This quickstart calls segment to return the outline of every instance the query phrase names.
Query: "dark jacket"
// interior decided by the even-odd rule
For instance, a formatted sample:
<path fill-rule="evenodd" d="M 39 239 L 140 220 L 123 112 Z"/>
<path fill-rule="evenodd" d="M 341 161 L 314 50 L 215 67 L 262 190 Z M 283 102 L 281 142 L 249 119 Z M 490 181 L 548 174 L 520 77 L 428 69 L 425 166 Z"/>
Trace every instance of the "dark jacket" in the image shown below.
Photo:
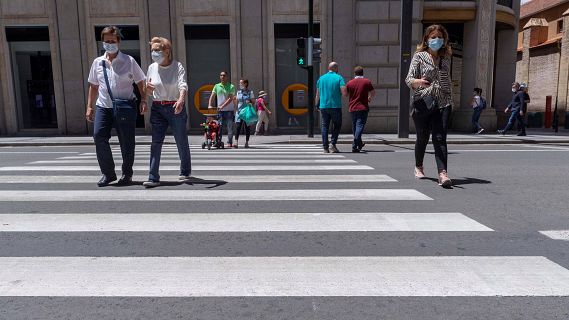
<path fill-rule="evenodd" d="M 525 111 L 526 109 L 526 98 L 525 93 L 523 90 L 519 90 L 513 94 L 512 100 L 509 105 L 510 111 L 514 112 Z"/>

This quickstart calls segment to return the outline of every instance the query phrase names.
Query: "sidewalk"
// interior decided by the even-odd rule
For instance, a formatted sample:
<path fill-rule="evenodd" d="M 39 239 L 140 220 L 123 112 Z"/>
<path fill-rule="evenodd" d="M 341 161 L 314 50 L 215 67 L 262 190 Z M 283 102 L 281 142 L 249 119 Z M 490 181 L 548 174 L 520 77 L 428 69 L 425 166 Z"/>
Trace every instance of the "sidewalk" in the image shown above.
<path fill-rule="evenodd" d="M 569 130 L 560 130 L 557 134 L 551 130 L 532 130 L 528 129 L 526 137 L 519 137 L 514 134 L 504 136 L 495 134 L 486 134 L 480 135 L 457 133 L 449 133 L 447 140 L 449 144 L 513 144 L 554 143 L 569 143 Z M 53 136 L 49 137 L 0 137 L 0 147 L 31 146 L 60 146 L 69 145 L 80 146 L 84 145 L 89 146 L 93 145 L 92 137 L 86 136 Z M 308 144 L 321 145 L 321 139 L 319 134 L 315 133 L 314 138 L 309 138 L 305 135 L 287 135 L 251 136 L 250 144 Z M 415 135 L 413 134 L 407 139 L 399 139 L 396 134 L 364 134 L 363 138 L 366 144 L 414 144 Z M 140 135 L 136 137 L 137 144 L 142 145 L 149 145 L 151 142 L 151 135 Z M 338 144 L 352 144 L 352 136 L 348 134 L 341 134 Z M 202 135 L 190 135 L 190 143 L 196 145 L 201 144 L 203 137 Z M 174 140 L 172 136 L 166 136 L 165 144 L 175 144 Z M 111 144 L 119 144 L 115 135 L 111 140 Z M 243 137 L 241 143 L 245 143 Z"/>

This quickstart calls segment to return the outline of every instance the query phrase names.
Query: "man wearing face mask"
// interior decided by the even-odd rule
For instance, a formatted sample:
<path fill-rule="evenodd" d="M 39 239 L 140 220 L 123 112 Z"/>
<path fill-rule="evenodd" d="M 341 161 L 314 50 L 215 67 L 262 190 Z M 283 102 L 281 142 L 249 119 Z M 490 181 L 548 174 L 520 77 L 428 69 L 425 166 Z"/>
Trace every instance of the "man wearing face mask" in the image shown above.
<path fill-rule="evenodd" d="M 517 136 L 526 136 L 525 126 L 524 121 L 524 110 L 526 110 L 526 98 L 524 90 L 520 86 L 518 82 L 512 83 L 512 94 L 513 92 L 512 100 L 504 112 L 506 113 L 510 111 L 512 112 L 509 118 L 509 120 L 506 126 L 503 130 L 498 130 L 498 133 L 504 135 L 513 127 L 515 121 L 518 121 L 521 126 L 521 131 Z"/>
<path fill-rule="evenodd" d="M 116 180 L 115 165 L 109 143 L 112 127 L 116 129 L 119 140 L 123 162 L 122 167 L 122 176 L 118 182 L 119 185 L 127 185 L 132 182 L 135 147 L 135 130 L 137 114 L 135 96 L 133 89 L 134 82 L 144 98 L 144 83 L 145 75 L 133 57 L 126 55 L 119 51 L 120 41 L 120 30 L 114 26 L 110 26 L 103 29 L 101 35 L 105 54 L 95 59 L 91 67 L 88 79 L 89 85 L 89 90 L 86 115 L 86 120 L 94 123 L 94 134 L 93 134 L 98 162 L 103 176 L 98 183 L 98 187 L 104 187 Z M 144 100 L 140 103 L 140 114 L 146 112 L 147 106 Z"/>
<path fill-rule="evenodd" d="M 160 183 L 159 167 L 162 147 L 167 129 L 171 126 L 181 162 L 179 180 L 186 180 L 190 178 L 191 169 L 190 150 L 186 127 L 188 117 L 185 107 L 185 98 L 187 90 L 186 73 L 181 63 L 172 59 L 172 46 L 170 40 L 160 37 L 153 37 L 150 43 L 153 63 L 148 67 L 146 92 L 152 99 L 150 122 L 152 126 L 152 139 L 150 161 L 150 169 L 148 181 L 142 183 L 146 188 L 157 187 Z"/>

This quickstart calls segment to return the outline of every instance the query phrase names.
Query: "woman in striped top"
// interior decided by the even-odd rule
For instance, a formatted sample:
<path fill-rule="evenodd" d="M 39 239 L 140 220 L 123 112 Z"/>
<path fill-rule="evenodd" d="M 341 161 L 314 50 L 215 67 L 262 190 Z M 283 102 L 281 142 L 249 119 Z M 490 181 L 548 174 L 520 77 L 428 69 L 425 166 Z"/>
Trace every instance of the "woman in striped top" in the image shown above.
<path fill-rule="evenodd" d="M 432 25 L 427 28 L 414 56 L 405 82 L 413 91 L 414 107 L 421 99 L 430 105 L 430 101 L 434 100 L 436 104 L 433 109 L 412 107 L 412 114 L 417 134 L 415 146 L 415 177 L 419 179 L 425 178 L 423 166 L 423 160 L 431 131 L 437 167 L 439 174 L 439 186 L 450 187 L 452 183 L 447 174 L 447 161 L 448 155 L 446 139 L 448 122 L 452 108 L 452 97 L 450 73 L 450 61 L 452 53 L 449 43 L 447 30 L 442 25 Z"/>

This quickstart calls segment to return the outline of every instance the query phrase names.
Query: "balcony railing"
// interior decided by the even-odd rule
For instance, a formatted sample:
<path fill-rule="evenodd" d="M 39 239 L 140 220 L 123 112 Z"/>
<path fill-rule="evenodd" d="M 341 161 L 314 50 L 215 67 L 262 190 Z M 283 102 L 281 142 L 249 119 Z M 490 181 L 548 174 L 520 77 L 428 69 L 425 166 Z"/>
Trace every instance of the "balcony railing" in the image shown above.
<path fill-rule="evenodd" d="M 511 8 L 513 8 L 513 1 L 515 0 L 497 0 L 497 4 Z M 424 0 L 427 2 L 436 2 L 434 1 L 441 2 L 460 1 L 476 1 L 474 0 Z"/>

